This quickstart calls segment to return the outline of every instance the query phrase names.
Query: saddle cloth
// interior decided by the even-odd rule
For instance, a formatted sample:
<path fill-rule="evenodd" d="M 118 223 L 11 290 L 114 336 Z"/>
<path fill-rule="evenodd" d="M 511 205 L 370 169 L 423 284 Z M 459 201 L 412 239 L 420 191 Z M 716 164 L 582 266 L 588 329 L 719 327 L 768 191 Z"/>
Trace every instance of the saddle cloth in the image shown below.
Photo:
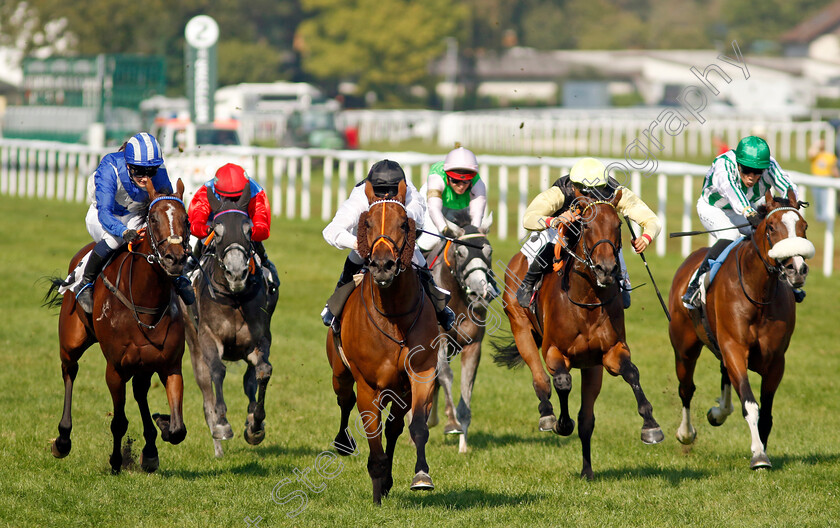
<path fill-rule="evenodd" d="M 705 273 L 703 277 L 700 278 L 699 293 L 702 304 L 706 304 L 706 292 L 712 283 L 718 271 L 734 247 L 735 247 L 746 238 L 742 236 L 736 239 L 724 249 L 716 259 L 709 261 L 710 267 L 709 271 Z M 692 276 L 692 280 L 699 270 L 699 266 Z"/>
<path fill-rule="evenodd" d="M 61 296 L 69 290 L 77 295 L 82 285 L 82 280 L 85 268 L 90 257 L 91 252 L 89 250 L 83 257 L 67 277 L 57 291 Z"/>

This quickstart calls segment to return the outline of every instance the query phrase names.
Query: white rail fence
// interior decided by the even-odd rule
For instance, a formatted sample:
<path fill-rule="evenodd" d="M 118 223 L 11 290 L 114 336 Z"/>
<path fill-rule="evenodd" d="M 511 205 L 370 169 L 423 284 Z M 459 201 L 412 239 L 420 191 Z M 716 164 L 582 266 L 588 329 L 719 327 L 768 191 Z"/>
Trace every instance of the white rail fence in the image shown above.
<path fill-rule="evenodd" d="M 348 195 L 354 184 L 364 178 L 372 163 L 385 158 L 397 160 L 404 168 L 409 179 L 419 188 L 432 164 L 440 160 L 440 156 L 408 152 L 343 151 L 312 149 L 270 149 L 251 147 L 209 148 L 169 155 L 166 162 L 172 179 L 183 178 L 189 196 L 202 184 L 211 178 L 218 167 L 229 161 L 242 164 L 268 192 L 273 215 L 293 219 L 309 219 L 313 217 L 313 205 L 317 205 L 320 219 L 326 222 Z M 87 199 L 86 184 L 103 154 L 109 152 L 78 145 L 30 141 L 0 140 L 0 195 L 49 198 L 82 203 Z M 488 188 L 490 204 L 494 205 L 495 229 L 500 240 L 515 234 L 520 239 L 526 234 L 520 223 L 530 199 L 556 179 L 565 174 L 577 159 L 521 156 L 497 156 L 481 155 L 480 173 Z M 663 222 L 663 233 L 655 240 L 655 253 L 661 257 L 666 254 L 669 231 L 700 229 L 699 221 L 694 220 L 699 181 L 707 171 L 706 166 L 675 162 L 660 162 L 654 174 L 648 175 L 633 172 L 624 184 L 645 198 Z M 840 187 L 840 180 L 815 177 L 790 171 L 790 177 L 800 186 L 803 201 L 817 188 L 829 188 L 827 209 L 832 219 L 827 223 L 823 243 L 823 274 L 832 275 L 837 191 Z M 681 191 L 682 206 L 678 221 L 666 214 L 670 190 L 671 199 Z M 686 257 L 691 250 L 691 239 L 685 236 L 680 243 L 680 253 Z M 812 211 L 806 210 L 806 217 L 813 222 Z M 516 232 L 509 232 L 512 223 Z"/>

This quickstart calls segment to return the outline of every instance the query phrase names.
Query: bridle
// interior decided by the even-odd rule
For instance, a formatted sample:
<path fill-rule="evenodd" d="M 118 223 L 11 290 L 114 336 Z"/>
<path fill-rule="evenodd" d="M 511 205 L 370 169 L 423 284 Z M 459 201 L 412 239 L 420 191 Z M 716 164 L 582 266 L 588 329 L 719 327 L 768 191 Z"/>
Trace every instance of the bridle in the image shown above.
<path fill-rule="evenodd" d="M 168 244 L 173 245 L 178 244 L 182 245 L 187 253 L 189 253 L 188 237 L 184 237 L 172 234 L 166 237 L 162 242 L 157 240 L 152 232 L 147 229 L 147 232 L 152 250 L 151 254 L 146 255 L 146 260 L 151 264 L 156 264 L 160 265 L 162 260 L 161 251 L 163 244 Z M 164 201 L 176 201 L 186 208 L 184 202 L 180 199 L 174 196 L 161 196 L 156 198 L 150 203 L 146 217 L 146 225 L 149 226 L 153 207 L 159 202 Z M 170 273 L 162 266 L 161 267 L 170 277 L 177 276 Z M 189 232 L 189 223 L 187 219 L 186 227 L 186 231 Z"/>
<path fill-rule="evenodd" d="M 449 259 L 449 251 L 453 244 L 452 241 L 447 241 L 442 250 L 444 261 L 449 268 L 450 272 L 455 278 L 460 288 L 468 295 L 474 293 L 468 285 L 467 280 L 470 275 L 476 272 L 484 272 L 489 281 L 492 271 L 489 265 L 489 261 L 485 260 L 483 250 L 482 251 L 482 257 L 478 259 L 487 266 L 476 266 L 466 271 L 467 264 L 473 260 L 468 258 L 462 261 L 459 257 L 457 249 L 454 253 L 454 266 Z M 489 245 L 486 239 L 486 235 L 481 233 L 469 233 L 461 236 L 456 239 L 460 241 L 472 239 L 484 239 L 482 246 Z M 469 247 L 478 247 L 471 245 Z"/>
<path fill-rule="evenodd" d="M 238 242 L 234 242 L 226 246 L 221 253 L 215 253 L 215 259 L 218 265 L 223 271 L 226 270 L 224 262 L 227 255 L 233 251 L 238 251 L 242 253 L 246 261 L 249 261 L 254 251 L 250 244 L 248 248 Z M 218 217 L 228 213 L 237 213 L 250 218 L 247 212 L 242 211 L 238 209 L 228 209 L 217 213 L 214 217 L 216 220 Z"/>
<path fill-rule="evenodd" d="M 587 267 L 591 271 L 595 271 L 595 265 L 592 259 L 592 252 L 601 244 L 609 244 L 612 248 L 614 256 L 618 262 L 618 257 L 621 246 L 621 242 L 620 238 L 617 245 L 611 240 L 606 238 L 598 240 L 591 248 L 586 244 L 586 240 L 583 235 L 588 223 L 585 219 L 587 210 L 592 207 L 598 204 L 605 204 L 615 209 L 615 205 L 609 201 L 601 200 L 595 200 L 586 205 L 581 213 L 581 218 L 580 222 L 581 228 L 579 238 L 579 244 L 583 252 L 583 257 L 580 256 L 566 245 L 563 243 L 563 249 L 572 257 L 579 262 Z"/>
<path fill-rule="evenodd" d="M 374 206 L 382 205 L 381 232 L 374 240 L 367 260 L 369 261 L 372 254 L 379 244 L 385 244 L 394 257 L 398 264 L 397 275 L 405 269 L 405 265 L 402 262 L 400 257 L 404 251 L 408 236 L 408 223 L 406 222 L 402 225 L 403 235 L 402 244 L 398 247 L 395 241 L 385 233 L 385 223 L 386 209 L 383 204 L 391 203 L 399 205 L 407 214 L 406 205 L 399 201 L 390 199 L 384 199 L 373 202 L 369 205 L 368 210 L 370 212 Z"/>

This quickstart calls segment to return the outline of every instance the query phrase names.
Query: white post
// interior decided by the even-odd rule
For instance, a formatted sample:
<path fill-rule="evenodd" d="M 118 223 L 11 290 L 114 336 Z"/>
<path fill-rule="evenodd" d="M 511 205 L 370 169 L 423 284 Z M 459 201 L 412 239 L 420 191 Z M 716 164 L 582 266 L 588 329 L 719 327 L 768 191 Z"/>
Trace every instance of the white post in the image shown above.
<path fill-rule="evenodd" d="M 302 163 L 302 171 L 301 175 L 302 181 L 301 204 L 301 219 L 306 220 L 310 219 L 311 207 L 311 197 L 310 193 L 311 175 L 311 156 L 303 156 Z"/>
<path fill-rule="evenodd" d="M 58 165 L 57 170 L 57 181 L 56 196 L 63 200 L 69 200 L 67 192 L 67 169 L 68 159 L 70 155 L 69 153 L 59 152 L 57 161 Z"/>
<path fill-rule="evenodd" d="M 20 155 L 19 148 L 15 147 L 12 147 L 9 152 L 10 173 L 9 176 L 9 195 L 13 196 L 17 194 L 18 184 L 18 170 Z"/>
<path fill-rule="evenodd" d="M 339 162 L 339 183 L 337 195 L 338 207 L 346 200 L 348 195 L 347 188 L 349 168 L 349 162 L 342 158 Z"/>
<path fill-rule="evenodd" d="M 54 198 L 56 194 L 56 157 L 60 155 L 57 151 L 44 151 L 47 156 L 46 162 L 47 166 L 46 183 L 46 198 Z"/>
<path fill-rule="evenodd" d="M 526 231 L 522 225 L 521 219 L 523 218 L 528 204 L 528 185 L 529 167 L 524 165 L 519 167 L 519 180 L 518 184 L 519 190 L 517 224 L 517 236 L 520 240 L 525 236 Z"/>
<path fill-rule="evenodd" d="M 498 204 L 499 220 L 498 224 L 499 228 L 499 238 L 503 240 L 507 238 L 508 230 L 508 209 L 507 204 L 508 182 L 508 166 L 502 165 L 499 169 L 499 200 Z"/>
<path fill-rule="evenodd" d="M 2 147 L 0 150 L 0 195 L 7 194 L 9 191 L 9 169 L 8 165 L 10 148 L 6 147 Z"/>
<path fill-rule="evenodd" d="M 364 161 L 359 160 L 354 163 L 354 182 L 358 183 L 365 177 L 364 166 Z"/>
<path fill-rule="evenodd" d="M 272 186 L 272 215 L 276 216 L 280 216 L 282 209 L 283 198 L 282 195 L 282 175 L 284 171 L 286 161 L 285 158 L 278 156 L 274 156 L 272 166 L 273 177 Z"/>
<path fill-rule="evenodd" d="M 691 231 L 691 218 L 693 199 L 693 192 L 692 177 L 686 174 L 683 178 L 683 205 L 682 224 L 681 229 L 684 231 Z M 690 254 L 691 250 L 691 237 L 682 237 L 681 246 L 681 253 L 684 258 Z"/>
<path fill-rule="evenodd" d="M 75 192 L 79 170 L 79 159 L 80 155 L 77 153 L 69 152 L 67 158 L 67 178 L 65 183 L 64 198 L 67 201 L 71 202 L 74 200 Z"/>
<path fill-rule="evenodd" d="M 667 220 L 666 216 L 667 204 L 667 175 L 659 173 L 657 177 L 657 185 L 658 215 L 662 228 L 660 234 L 656 240 L 656 254 L 660 257 L 664 257 L 666 253 L 667 239 Z"/>
<path fill-rule="evenodd" d="M 286 202 L 286 218 L 291 219 L 295 218 L 296 212 L 296 186 L 297 182 L 298 160 L 296 157 L 292 157 L 288 160 L 287 175 Z"/>
<path fill-rule="evenodd" d="M 321 219 L 328 222 L 331 218 L 332 177 L 333 179 L 334 160 L 330 155 L 324 158 L 324 181 L 322 193 L 321 210 Z"/>
<path fill-rule="evenodd" d="M 829 220 L 826 225 L 826 229 L 824 237 L 824 250 L 823 273 L 825 277 L 830 277 L 833 271 L 834 235 L 834 229 L 836 217 L 836 200 L 837 190 L 833 188 L 828 188 L 826 200 L 829 214 Z"/>
<path fill-rule="evenodd" d="M 539 192 L 548 188 L 550 184 L 550 170 L 549 166 L 544 164 L 540 166 L 539 187 Z"/>
<path fill-rule="evenodd" d="M 37 153 L 34 148 L 30 148 L 27 153 L 26 168 L 25 172 L 26 184 L 25 190 L 26 196 L 31 197 L 35 196 L 36 189 L 37 169 Z M 22 192 L 24 191 L 23 187 L 19 190 Z"/>

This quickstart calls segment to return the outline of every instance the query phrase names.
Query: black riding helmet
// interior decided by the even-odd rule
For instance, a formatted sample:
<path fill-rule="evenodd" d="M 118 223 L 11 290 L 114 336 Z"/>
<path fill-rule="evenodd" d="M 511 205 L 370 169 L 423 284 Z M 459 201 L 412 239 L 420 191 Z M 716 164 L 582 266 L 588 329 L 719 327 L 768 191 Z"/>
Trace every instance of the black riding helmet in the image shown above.
<path fill-rule="evenodd" d="M 399 164 L 394 161 L 385 159 L 374 164 L 371 168 L 366 179 L 359 183 L 363 184 L 366 180 L 371 183 L 375 196 L 382 198 L 391 198 L 397 195 L 400 182 L 405 181 L 405 173 Z"/>

